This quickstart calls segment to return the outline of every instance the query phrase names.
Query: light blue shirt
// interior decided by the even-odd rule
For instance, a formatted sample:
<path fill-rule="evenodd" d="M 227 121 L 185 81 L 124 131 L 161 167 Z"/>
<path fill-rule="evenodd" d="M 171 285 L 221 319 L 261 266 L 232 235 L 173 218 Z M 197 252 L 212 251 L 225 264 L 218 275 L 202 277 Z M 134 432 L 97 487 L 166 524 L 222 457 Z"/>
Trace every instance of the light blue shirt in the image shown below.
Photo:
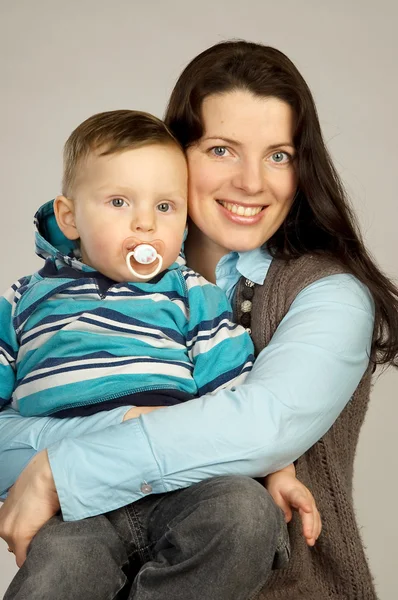
<path fill-rule="evenodd" d="M 126 407 L 91 416 L 68 419 L 22 417 L 10 408 L 0 411 L 0 491 L 4 494 L 36 452 L 47 448 L 63 514 L 65 520 L 75 520 L 116 509 L 142 497 L 147 493 L 162 493 L 185 487 L 209 477 L 232 474 L 260 477 L 285 466 L 299 457 L 327 431 L 352 396 L 368 364 L 374 321 L 374 305 L 368 289 L 350 274 L 340 274 L 323 278 L 305 288 L 297 297 L 266 348 L 260 353 L 244 384 L 233 390 L 225 390 L 175 406 L 165 408 L 123 423 Z M 272 259 L 259 249 L 248 253 L 231 253 L 222 259 L 217 268 L 217 282 L 231 298 L 240 274 L 262 284 Z"/>

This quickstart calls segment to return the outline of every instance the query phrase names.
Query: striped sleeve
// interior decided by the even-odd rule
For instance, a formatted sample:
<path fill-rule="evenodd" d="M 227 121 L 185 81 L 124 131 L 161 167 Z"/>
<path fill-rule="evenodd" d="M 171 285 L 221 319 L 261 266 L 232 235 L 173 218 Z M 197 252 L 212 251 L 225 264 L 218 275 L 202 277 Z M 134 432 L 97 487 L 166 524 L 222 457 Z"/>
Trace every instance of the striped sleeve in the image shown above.
<path fill-rule="evenodd" d="M 230 388 L 243 382 L 253 365 L 254 360 L 253 351 L 253 345 L 250 337 L 243 327 L 233 323 L 231 307 L 224 292 L 195 273 L 189 271 L 185 276 L 188 290 L 189 312 L 189 321 L 187 337 L 187 345 L 189 356 L 194 366 L 194 371 L 193 375 L 197 386 L 199 395 L 215 392 L 220 389 Z"/>
<path fill-rule="evenodd" d="M 9 403 L 14 389 L 15 379 L 15 371 L 18 349 L 18 343 L 16 334 L 13 323 L 13 319 L 15 308 L 20 297 L 22 288 L 26 285 L 29 279 L 25 277 L 15 283 L 11 287 L 0 299 L 0 408 Z"/>

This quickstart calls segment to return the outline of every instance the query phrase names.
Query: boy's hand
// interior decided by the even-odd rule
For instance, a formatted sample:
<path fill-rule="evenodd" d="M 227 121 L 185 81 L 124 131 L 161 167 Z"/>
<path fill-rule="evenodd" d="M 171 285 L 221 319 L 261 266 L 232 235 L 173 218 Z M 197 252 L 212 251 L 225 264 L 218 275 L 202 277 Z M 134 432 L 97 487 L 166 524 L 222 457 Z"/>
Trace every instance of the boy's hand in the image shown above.
<path fill-rule="evenodd" d="M 269 475 L 265 479 L 265 485 L 275 502 L 284 512 L 286 522 L 290 522 L 292 515 L 292 508 L 298 510 L 302 522 L 303 534 L 309 546 L 313 546 L 320 535 L 322 527 L 321 520 L 314 498 L 309 490 L 296 478 L 294 465 L 289 465 L 288 467 Z"/>

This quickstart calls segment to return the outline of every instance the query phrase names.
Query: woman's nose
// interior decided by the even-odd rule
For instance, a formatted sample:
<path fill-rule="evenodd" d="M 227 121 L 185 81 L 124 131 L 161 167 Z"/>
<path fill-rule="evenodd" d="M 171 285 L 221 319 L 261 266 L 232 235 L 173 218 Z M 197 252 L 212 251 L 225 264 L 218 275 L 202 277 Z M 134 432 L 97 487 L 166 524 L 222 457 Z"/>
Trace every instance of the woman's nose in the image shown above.
<path fill-rule="evenodd" d="M 234 179 L 234 185 L 249 195 L 257 195 L 263 191 L 265 183 L 264 175 L 262 166 L 256 162 L 248 162 L 240 164 Z"/>

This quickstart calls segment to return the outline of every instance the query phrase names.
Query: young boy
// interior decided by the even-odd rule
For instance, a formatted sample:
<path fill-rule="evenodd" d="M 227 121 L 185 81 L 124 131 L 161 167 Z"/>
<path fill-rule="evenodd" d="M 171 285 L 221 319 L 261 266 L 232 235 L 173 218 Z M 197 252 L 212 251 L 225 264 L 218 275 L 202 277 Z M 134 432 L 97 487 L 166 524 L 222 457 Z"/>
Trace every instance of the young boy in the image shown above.
<path fill-rule="evenodd" d="M 155 407 L 169 406 L 222 388 L 240 384 L 252 366 L 253 346 L 247 331 L 232 322 L 231 309 L 222 291 L 185 266 L 179 255 L 185 233 L 187 213 L 187 166 L 183 150 L 161 121 L 147 114 L 133 111 L 114 111 L 93 116 L 80 125 L 65 143 L 63 194 L 41 208 L 36 216 L 36 252 L 47 261 L 40 271 L 17 282 L 0 302 L 0 406 L 9 403 L 24 416 L 50 415 L 62 418 L 82 416 L 126 405 L 126 415 L 135 416 L 133 407 L 142 407 L 143 412 Z M 286 510 L 283 493 L 287 473 L 281 475 L 279 488 L 277 474 L 271 482 L 275 501 Z"/>
<path fill-rule="evenodd" d="M 18 282 L 8 303 L 3 303 L 2 331 L 1 337 L 9 351 L 0 371 L 0 395 L 3 404 L 11 398 L 13 407 L 25 416 L 53 415 L 59 417 L 85 415 L 119 406 L 157 406 L 174 404 L 241 382 L 252 366 L 253 346 L 245 330 L 231 321 L 230 307 L 223 292 L 183 265 L 179 258 L 187 219 L 187 167 L 183 152 L 162 122 L 146 114 L 130 111 L 115 111 L 94 116 L 83 123 L 73 132 L 65 146 L 65 170 L 62 196 L 42 207 L 36 215 L 36 252 L 47 261 L 39 272 Z M 152 251 L 156 260 L 148 264 L 139 263 L 149 258 Z"/>

